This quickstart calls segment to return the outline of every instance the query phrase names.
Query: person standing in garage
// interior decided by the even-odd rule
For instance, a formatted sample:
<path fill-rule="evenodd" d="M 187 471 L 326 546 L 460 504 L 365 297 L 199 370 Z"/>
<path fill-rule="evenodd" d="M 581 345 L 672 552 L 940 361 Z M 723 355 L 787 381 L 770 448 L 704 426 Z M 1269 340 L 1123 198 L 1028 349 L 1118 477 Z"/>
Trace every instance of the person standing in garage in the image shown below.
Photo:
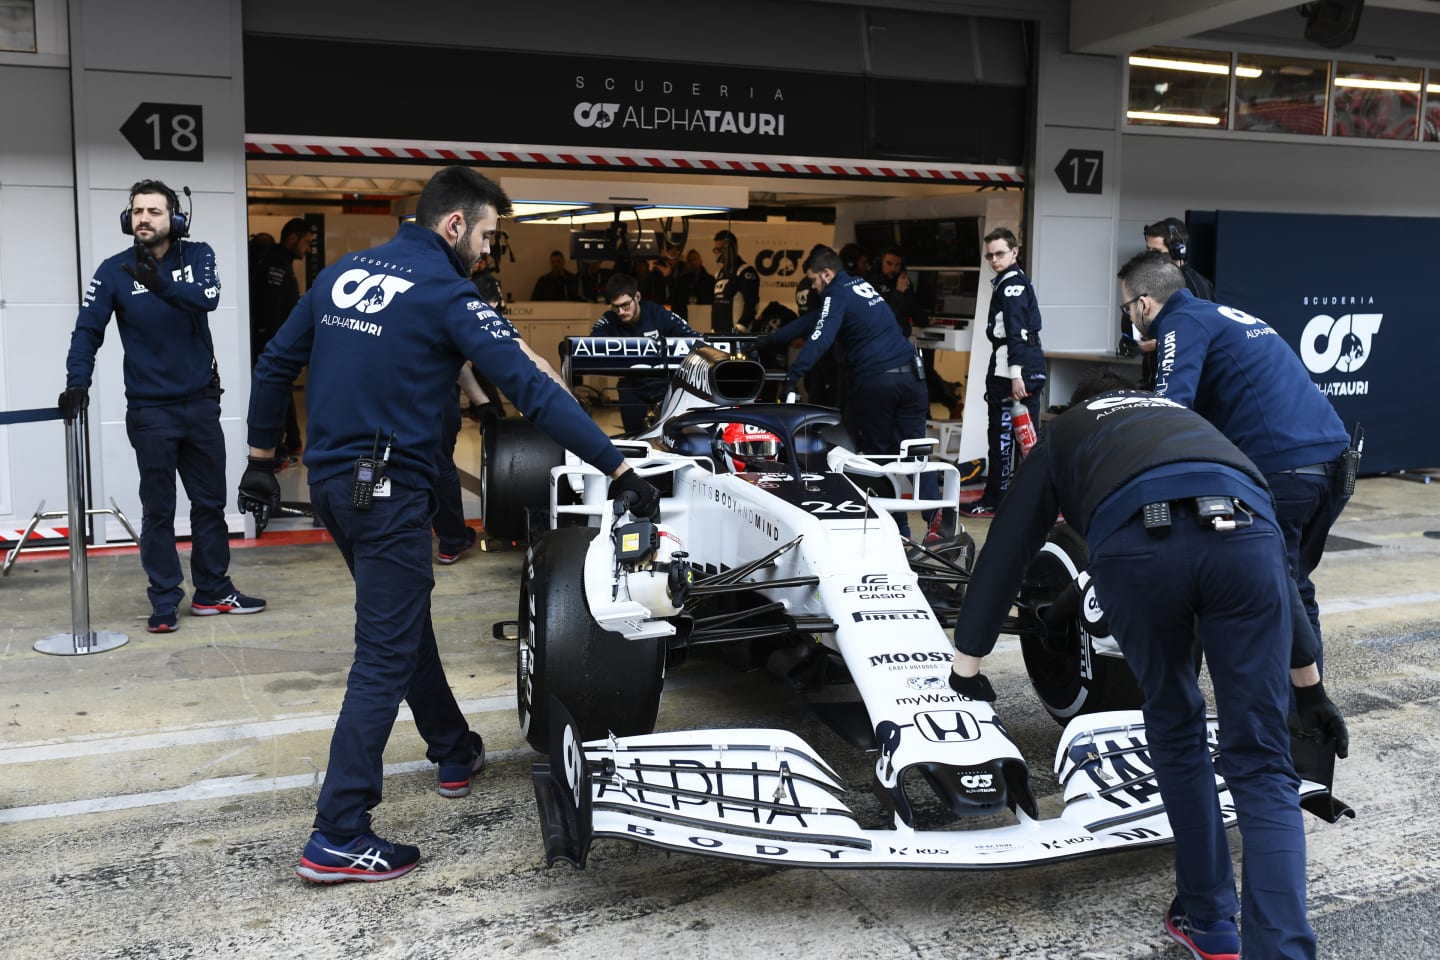
<path fill-rule="evenodd" d="M 1300 358 L 1268 324 L 1235 308 L 1199 299 L 1189 292 L 1184 275 L 1164 253 L 1148 251 L 1131 258 L 1120 271 L 1123 307 L 1143 338 L 1156 340 L 1158 364 L 1154 392 L 1195 410 L 1211 422 L 1260 468 L 1274 496 L 1290 569 L 1318 643 L 1322 634 L 1311 574 L 1321 560 L 1329 532 L 1350 498 L 1340 485 L 1341 457 L 1350 446 L 1349 434 L 1329 400 L 1316 387 Z"/>
<path fill-rule="evenodd" d="M 266 601 L 238 592 L 228 574 L 230 551 L 225 513 L 225 452 L 220 420 L 220 381 L 208 315 L 218 307 L 221 284 L 210 245 L 187 239 L 189 225 L 173 190 L 158 180 L 142 180 L 133 185 L 121 221 L 122 232 L 135 238 L 134 246 L 103 261 L 86 289 L 66 361 L 66 388 L 57 401 L 67 423 L 86 407 L 96 356 L 111 316 L 115 315 L 124 353 L 123 375 L 126 400 L 125 429 L 136 454 L 142 514 L 139 557 L 148 579 L 149 633 L 178 631 L 177 611 L 184 598 L 183 579 L 174 528 L 177 472 L 191 501 L 191 570 L 194 589 L 190 610 L 193 615 L 250 614 L 266 610 Z"/>
<path fill-rule="evenodd" d="M 1040 339 L 1042 321 L 1034 288 L 1017 262 L 1020 248 L 1014 233 L 1002 226 L 985 235 L 985 257 L 993 272 L 990 315 L 985 331 L 993 350 L 985 386 L 985 397 L 989 411 L 987 481 L 981 499 L 963 510 L 973 517 L 991 517 L 1008 489 L 1016 458 L 1011 406 L 1017 401 L 1024 404 L 1037 431 L 1040 424 L 1040 394 L 1046 382 L 1045 360 Z"/>
<path fill-rule="evenodd" d="M 1196 297 L 1203 300 L 1213 300 L 1213 283 L 1189 264 L 1189 235 L 1183 221 L 1178 218 L 1170 217 L 1145 226 L 1142 232 L 1147 249 L 1165 253 L 1184 274 L 1186 288 Z M 1153 390 L 1156 376 L 1155 340 L 1140 339 L 1138 346 L 1142 354 L 1142 362 L 1140 388 Z"/>
<path fill-rule="evenodd" d="M 590 337 L 648 337 L 659 340 L 670 337 L 700 337 L 683 318 L 658 303 L 641 299 L 636 278 L 625 274 L 614 274 L 608 280 L 605 292 L 606 300 L 610 308 L 593 324 Z M 668 378 L 660 375 L 630 375 L 619 378 L 617 386 L 624 433 L 634 436 L 645 429 L 648 406 L 664 398 L 668 387 Z"/>
<path fill-rule="evenodd" d="M 241 508 L 262 514 L 279 503 L 273 460 L 290 383 L 308 362 L 308 442 L 304 456 L 314 508 L 340 550 L 356 584 L 355 654 L 334 732 L 314 825 L 296 874 L 319 883 L 390 880 L 415 868 L 420 850 L 380 838 L 373 831 L 370 811 L 382 801 L 382 756 L 402 700 L 408 703 L 431 760 L 439 765 L 439 792 L 446 797 L 465 797 L 484 760 L 484 741 L 468 727 L 446 680 L 429 611 L 432 586 L 431 530 L 442 405 L 452 402 L 457 372 L 468 358 L 504 392 L 523 413 L 575 453 L 612 477 L 611 499 L 626 498 L 639 514 L 658 515 L 659 493 L 639 477 L 570 395 L 527 357 L 512 326 L 479 298 L 469 278 L 476 261 L 488 251 L 499 215 L 510 211 L 510 201 L 499 186 L 467 166 L 450 166 L 433 175 L 419 195 L 415 222 L 402 223 L 394 239 L 378 247 L 346 255 L 323 271 L 270 343 L 254 370 L 249 419 L 250 460 L 238 490 Z"/>
<path fill-rule="evenodd" d="M 740 257 L 734 232 L 723 230 L 715 234 L 713 251 L 718 265 L 715 281 L 711 315 L 712 321 L 711 330 L 717 334 L 748 333 L 753 327 L 758 307 L 760 281 L 758 271 Z"/>
<path fill-rule="evenodd" d="M 1232 960 L 1241 954 L 1271 960 L 1314 960 L 1317 943 L 1306 916 L 1305 836 L 1286 720 L 1292 684 L 1299 730 L 1333 739 L 1338 757 L 1349 753 L 1344 720 L 1321 686 L 1313 639 L 1293 609 L 1299 602 L 1285 569 L 1284 548 L 1271 498 L 1258 468 L 1205 419 L 1175 402 L 1135 390 L 1114 390 L 1114 376 L 1080 385 L 1067 412 L 1056 418 L 1017 471 L 974 568 L 957 621 L 950 685 L 963 698 L 993 702 L 997 694 L 981 670 L 1030 563 L 1044 544 L 1058 511 L 1086 538 L 1095 593 L 1145 697 L 1143 711 L 1149 757 L 1174 835 L 1177 893 L 1163 920 L 1165 933 L 1201 960 Z M 1207 742 L 1205 701 L 1197 682 L 1191 645 L 1197 634 L 1203 647 L 1219 716 L 1219 769 L 1231 793 L 1244 843 L 1242 898 L 1237 902 L 1231 857 Z"/>

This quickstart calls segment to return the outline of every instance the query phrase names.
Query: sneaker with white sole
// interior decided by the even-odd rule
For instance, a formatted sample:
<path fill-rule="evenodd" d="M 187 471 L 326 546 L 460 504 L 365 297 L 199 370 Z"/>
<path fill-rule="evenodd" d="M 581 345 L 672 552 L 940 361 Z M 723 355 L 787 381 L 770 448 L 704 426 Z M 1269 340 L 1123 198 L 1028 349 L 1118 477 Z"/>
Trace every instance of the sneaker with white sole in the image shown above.
<path fill-rule="evenodd" d="M 192 598 L 191 613 L 198 616 L 210 616 L 224 614 L 251 614 L 260 612 L 266 609 L 266 600 L 250 597 L 232 589 L 229 593 L 222 595 L 195 594 Z"/>
<path fill-rule="evenodd" d="M 1208 928 L 1201 929 L 1182 912 L 1178 899 L 1171 903 L 1164 920 L 1164 930 L 1169 937 L 1189 951 L 1194 960 L 1239 960 L 1240 948 L 1237 924 L 1230 919 L 1213 922 Z"/>
<path fill-rule="evenodd" d="M 359 835 L 342 844 L 334 842 L 317 830 L 310 836 L 295 872 L 303 879 L 317 883 L 335 883 L 351 881 L 375 882 L 394 879 L 414 869 L 421 857 L 418 847 L 388 842 L 370 833 Z"/>

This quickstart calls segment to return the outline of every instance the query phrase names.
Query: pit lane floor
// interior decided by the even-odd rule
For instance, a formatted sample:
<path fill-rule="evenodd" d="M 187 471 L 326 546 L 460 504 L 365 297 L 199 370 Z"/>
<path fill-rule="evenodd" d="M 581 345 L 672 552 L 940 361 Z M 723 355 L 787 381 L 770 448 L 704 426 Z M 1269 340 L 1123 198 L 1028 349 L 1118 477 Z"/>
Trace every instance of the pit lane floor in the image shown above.
<path fill-rule="evenodd" d="M 1158 929 L 1173 883 L 1169 847 L 996 873 L 786 870 L 601 842 L 586 871 L 544 867 L 528 771 L 535 757 L 519 735 L 513 707 L 513 650 L 489 637 L 492 621 L 514 617 L 521 552 L 471 553 L 455 566 L 436 568 L 434 617 L 450 680 L 492 754 L 469 799 L 443 800 L 407 715 L 394 728 L 378 831 L 423 848 L 420 869 L 392 883 L 317 888 L 294 877 L 350 656 L 353 590 L 337 551 L 326 543 L 266 547 L 234 550 L 233 575 L 243 590 L 269 598 L 271 609 L 259 616 L 183 617 L 176 635 L 145 634 L 144 576 L 134 553 L 93 557 L 90 568 L 92 626 L 129 634 L 130 644 L 110 653 L 66 659 L 32 652 L 35 639 L 69 629 L 68 564 L 63 556 L 25 555 L 1 585 L 0 875 L 6 919 L 1 958 L 364 957 L 380 958 L 649 956 L 751 958 L 1125 958 L 1182 956 Z M 1434 906 L 1440 893 L 1440 710 L 1440 538 L 1440 488 L 1384 478 L 1362 480 L 1317 578 L 1325 611 L 1327 686 L 1350 720 L 1353 755 L 1339 766 L 1336 791 L 1360 816 L 1333 826 L 1308 818 L 1311 908 L 1323 956 L 1351 960 L 1431 957 L 1440 932 Z M 764 673 L 739 674 L 716 657 L 697 657 L 670 676 L 659 728 L 774 725 L 796 729 L 849 779 L 857 807 L 868 803 L 867 760 L 828 732 L 785 684 Z M 1049 767 L 1059 729 L 1037 706 L 1014 641 L 1005 640 L 986 668 L 1000 693 L 1000 711 L 1028 758 L 1038 793 L 1054 793 Z M 969 529 L 982 539 L 989 523 L 971 521 Z"/>

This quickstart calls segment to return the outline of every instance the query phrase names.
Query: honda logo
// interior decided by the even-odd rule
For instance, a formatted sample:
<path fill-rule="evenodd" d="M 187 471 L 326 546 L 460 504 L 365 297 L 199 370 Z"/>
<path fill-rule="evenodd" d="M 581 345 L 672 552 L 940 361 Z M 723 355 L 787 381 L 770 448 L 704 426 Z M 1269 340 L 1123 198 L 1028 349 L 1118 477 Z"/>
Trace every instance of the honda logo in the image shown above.
<path fill-rule="evenodd" d="M 981 734 L 978 726 L 970 714 L 963 711 L 930 711 L 914 715 L 915 726 L 928 741 L 943 743 L 962 742 L 978 739 Z"/>

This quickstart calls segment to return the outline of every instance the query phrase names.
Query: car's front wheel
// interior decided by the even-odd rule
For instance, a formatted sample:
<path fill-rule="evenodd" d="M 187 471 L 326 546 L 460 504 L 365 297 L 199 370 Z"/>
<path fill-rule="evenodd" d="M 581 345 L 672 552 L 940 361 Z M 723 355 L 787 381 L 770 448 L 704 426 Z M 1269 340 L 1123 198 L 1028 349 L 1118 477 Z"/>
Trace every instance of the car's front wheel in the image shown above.
<path fill-rule="evenodd" d="M 549 531 L 530 550 L 522 580 L 516 666 L 518 715 L 524 737 L 538 752 L 549 750 L 549 698 L 554 695 L 569 711 L 585 740 L 650 733 L 654 728 L 663 686 L 666 646 L 664 639 L 630 640 L 618 633 L 602 629 L 590 615 L 584 588 L 584 559 L 597 530 L 591 527 L 569 527 Z"/>
<path fill-rule="evenodd" d="M 1097 637 L 1097 627 L 1105 621 L 1090 588 L 1081 596 L 1075 610 L 1062 618 L 1053 618 L 1048 630 L 1037 625 L 1021 634 L 1022 653 L 1031 682 L 1048 712 L 1063 725 L 1076 715 L 1122 709 L 1135 709 L 1143 704 L 1143 695 L 1128 666 L 1120 656 L 1096 652 L 1097 638 L 1113 646 L 1109 636 Z M 1034 611 L 1059 601 L 1089 562 L 1085 540 L 1070 526 L 1061 523 L 1052 531 L 1044 548 L 1028 569 L 1019 599 Z"/>

